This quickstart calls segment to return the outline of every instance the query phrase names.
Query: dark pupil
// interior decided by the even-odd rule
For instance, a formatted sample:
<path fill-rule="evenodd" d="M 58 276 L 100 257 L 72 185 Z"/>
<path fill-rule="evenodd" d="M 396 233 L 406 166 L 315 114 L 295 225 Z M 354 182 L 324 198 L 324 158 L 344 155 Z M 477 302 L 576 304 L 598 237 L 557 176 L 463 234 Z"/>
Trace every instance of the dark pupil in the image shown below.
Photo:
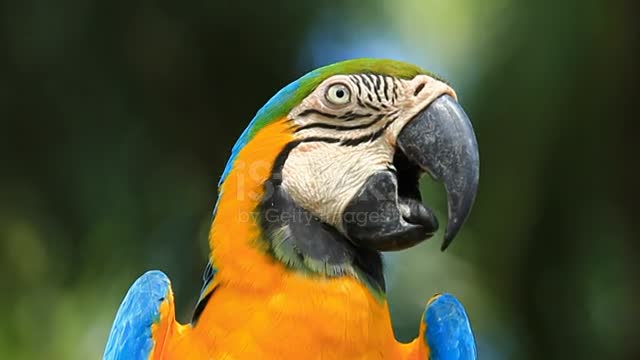
<path fill-rule="evenodd" d="M 340 89 L 339 88 L 336 92 L 336 96 L 339 98 L 341 98 L 345 95 L 344 90 Z"/>

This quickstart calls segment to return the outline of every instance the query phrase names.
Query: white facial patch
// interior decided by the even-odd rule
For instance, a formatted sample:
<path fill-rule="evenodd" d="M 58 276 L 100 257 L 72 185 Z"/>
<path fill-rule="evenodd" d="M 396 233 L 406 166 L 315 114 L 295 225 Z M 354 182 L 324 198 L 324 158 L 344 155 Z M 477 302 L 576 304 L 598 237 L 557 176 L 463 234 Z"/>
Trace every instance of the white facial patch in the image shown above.
<path fill-rule="evenodd" d="M 385 140 L 381 138 L 376 141 L 364 143 L 354 147 L 348 147 L 337 144 L 318 142 L 302 143 L 292 150 L 283 168 L 283 187 L 299 205 L 308 210 L 325 222 L 341 230 L 341 215 L 350 200 L 355 196 L 369 176 L 375 172 L 387 169 L 393 158 L 393 151 Z"/>
<path fill-rule="evenodd" d="M 404 126 L 418 113 L 443 94 L 456 95 L 448 85 L 427 75 L 418 75 L 410 80 L 372 74 L 335 75 L 324 81 L 288 115 L 296 128 L 295 137 L 300 143 L 289 153 L 282 170 L 282 186 L 298 204 L 322 220 L 342 231 L 342 215 L 345 207 L 360 190 L 368 178 L 376 172 L 392 169 L 396 138 Z"/>

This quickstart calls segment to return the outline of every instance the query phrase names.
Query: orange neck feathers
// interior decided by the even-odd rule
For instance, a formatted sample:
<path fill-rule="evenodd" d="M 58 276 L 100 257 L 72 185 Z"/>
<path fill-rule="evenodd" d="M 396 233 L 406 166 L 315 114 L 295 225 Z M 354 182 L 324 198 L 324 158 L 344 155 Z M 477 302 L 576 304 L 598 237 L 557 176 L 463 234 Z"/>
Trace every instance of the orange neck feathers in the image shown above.
<path fill-rule="evenodd" d="M 220 198 L 209 236 L 212 263 L 218 269 L 216 282 L 246 283 L 254 288 L 269 288 L 280 276 L 277 271 L 267 273 L 264 269 L 281 267 L 275 260 L 266 255 L 266 244 L 262 241 L 259 227 L 256 221 L 256 208 L 265 191 L 265 183 L 270 176 L 275 159 L 287 143 L 293 139 L 292 132 L 287 120 L 283 118 L 263 128 L 238 154 L 231 170 L 220 188 Z"/>

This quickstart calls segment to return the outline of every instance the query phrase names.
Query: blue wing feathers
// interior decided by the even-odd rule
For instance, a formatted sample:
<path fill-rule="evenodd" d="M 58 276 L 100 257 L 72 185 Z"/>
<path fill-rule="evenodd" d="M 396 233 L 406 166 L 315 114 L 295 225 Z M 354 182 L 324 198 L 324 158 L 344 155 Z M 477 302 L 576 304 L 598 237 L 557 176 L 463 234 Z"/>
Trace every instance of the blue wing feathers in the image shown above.
<path fill-rule="evenodd" d="M 103 358 L 105 360 L 139 360 L 148 359 L 154 344 L 152 337 L 152 324 L 160 319 L 160 306 L 170 295 L 170 282 L 167 276 L 160 271 L 148 271 L 137 279 L 127 293 L 117 313 L 108 339 Z"/>
<path fill-rule="evenodd" d="M 477 354 L 475 341 L 468 317 L 462 304 L 453 296 L 449 294 L 441 294 L 433 299 L 428 305 L 424 315 L 423 320 L 426 324 L 425 340 L 430 348 L 430 360 L 473 360 L 477 359 Z"/>

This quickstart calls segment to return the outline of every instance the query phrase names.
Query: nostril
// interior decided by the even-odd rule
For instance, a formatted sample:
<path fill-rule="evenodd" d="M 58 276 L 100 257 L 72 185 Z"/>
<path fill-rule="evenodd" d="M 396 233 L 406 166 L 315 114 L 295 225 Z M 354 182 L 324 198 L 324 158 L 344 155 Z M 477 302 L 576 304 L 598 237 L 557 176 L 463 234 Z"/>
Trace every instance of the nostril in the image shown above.
<path fill-rule="evenodd" d="M 426 84 L 427 83 L 421 83 L 421 84 L 417 86 L 415 90 L 413 95 L 416 96 L 423 90 Z"/>

